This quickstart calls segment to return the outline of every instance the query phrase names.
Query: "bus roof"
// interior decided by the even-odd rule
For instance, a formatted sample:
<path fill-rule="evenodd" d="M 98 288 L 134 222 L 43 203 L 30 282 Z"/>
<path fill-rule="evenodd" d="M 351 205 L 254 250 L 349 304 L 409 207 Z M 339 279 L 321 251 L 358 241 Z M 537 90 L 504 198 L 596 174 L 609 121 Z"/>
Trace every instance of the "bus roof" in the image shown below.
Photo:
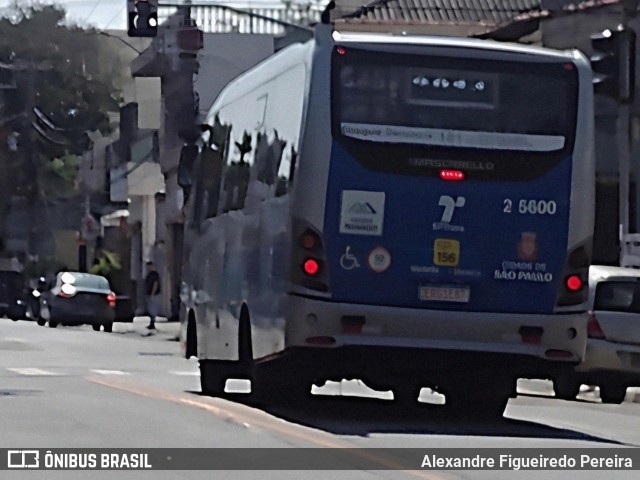
<path fill-rule="evenodd" d="M 229 83 L 220 93 L 210 109 L 205 119 L 205 123 L 213 125 L 215 113 L 220 110 L 223 106 L 247 94 L 275 77 L 299 64 L 304 63 L 307 58 L 312 41 L 309 42 L 293 44 L 270 56 L 252 68 L 240 75 Z"/>
<path fill-rule="evenodd" d="M 420 35 L 404 35 L 377 33 L 344 32 L 334 31 L 332 35 L 334 43 L 416 45 L 476 49 L 498 52 L 519 54 L 542 55 L 560 60 L 574 61 L 581 66 L 587 62 L 584 56 L 577 50 L 556 50 L 542 47 L 460 37 L 455 37 Z M 303 43 L 293 44 L 270 56 L 229 83 L 220 93 L 207 114 L 205 123 L 213 125 L 215 112 L 219 111 L 223 106 L 247 94 L 273 78 L 310 58 L 310 52 L 313 47 L 314 39 Z"/>
<path fill-rule="evenodd" d="M 421 45 L 441 47 L 448 47 L 478 49 L 527 54 L 545 55 L 558 58 L 573 59 L 581 57 L 581 53 L 577 50 L 558 50 L 535 46 L 471 38 L 421 35 L 405 35 L 378 33 L 346 32 L 333 32 L 333 38 L 336 43 L 357 43 L 411 45 Z"/>

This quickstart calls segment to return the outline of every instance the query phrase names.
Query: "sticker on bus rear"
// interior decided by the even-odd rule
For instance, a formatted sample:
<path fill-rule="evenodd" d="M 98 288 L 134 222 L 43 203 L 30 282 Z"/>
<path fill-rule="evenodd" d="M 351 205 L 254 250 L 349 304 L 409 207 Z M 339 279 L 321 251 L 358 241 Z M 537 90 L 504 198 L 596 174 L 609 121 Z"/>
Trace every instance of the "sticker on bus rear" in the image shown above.
<path fill-rule="evenodd" d="M 369 253 L 368 260 L 368 265 L 371 270 L 377 273 L 382 273 L 386 271 L 391 264 L 391 255 L 387 249 L 383 247 L 376 247 Z"/>
<path fill-rule="evenodd" d="M 434 243 L 434 252 L 433 263 L 438 266 L 446 266 L 453 267 L 459 265 L 460 249 L 460 242 L 453 239 L 437 238 Z"/>
<path fill-rule="evenodd" d="M 385 197 L 385 192 L 376 192 L 345 190 L 342 192 L 340 222 L 340 233 L 347 234 L 381 236 L 383 232 Z"/>

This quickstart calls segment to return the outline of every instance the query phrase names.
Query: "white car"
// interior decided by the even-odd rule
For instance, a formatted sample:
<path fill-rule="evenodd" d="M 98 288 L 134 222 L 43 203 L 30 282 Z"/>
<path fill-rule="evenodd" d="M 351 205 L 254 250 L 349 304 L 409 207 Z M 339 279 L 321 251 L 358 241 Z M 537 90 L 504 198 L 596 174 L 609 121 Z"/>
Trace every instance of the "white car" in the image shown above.
<path fill-rule="evenodd" d="M 582 384 L 600 386 L 600 396 L 603 403 L 620 403 L 625 399 L 627 386 L 640 386 L 640 269 L 604 266 L 591 266 L 589 272 L 589 290 L 590 316 L 588 326 L 588 340 L 586 354 L 582 363 L 577 366 L 572 373 L 554 379 L 554 389 L 557 397 L 567 400 L 575 399 Z"/>

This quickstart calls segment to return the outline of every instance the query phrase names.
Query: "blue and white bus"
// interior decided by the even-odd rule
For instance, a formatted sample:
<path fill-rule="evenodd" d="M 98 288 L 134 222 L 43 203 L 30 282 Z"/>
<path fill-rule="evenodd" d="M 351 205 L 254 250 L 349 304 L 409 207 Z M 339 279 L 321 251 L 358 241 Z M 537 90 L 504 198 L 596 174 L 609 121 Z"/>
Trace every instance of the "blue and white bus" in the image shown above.
<path fill-rule="evenodd" d="M 590 66 L 582 54 L 474 39 L 330 32 L 329 26 L 319 25 L 314 40 L 285 48 L 229 84 L 212 106 L 193 169 L 186 210 L 182 308 L 182 343 L 187 355 L 200 359 L 202 391 L 222 395 L 227 377 L 251 377 L 253 391 L 303 397 L 312 383 L 356 377 L 377 388 L 392 388 L 396 397 L 416 400 L 420 386 L 444 392 L 450 405 L 491 404 L 503 409 L 518 377 L 552 378 L 579 362 L 585 353 L 587 282 L 594 218 L 593 103 Z"/>

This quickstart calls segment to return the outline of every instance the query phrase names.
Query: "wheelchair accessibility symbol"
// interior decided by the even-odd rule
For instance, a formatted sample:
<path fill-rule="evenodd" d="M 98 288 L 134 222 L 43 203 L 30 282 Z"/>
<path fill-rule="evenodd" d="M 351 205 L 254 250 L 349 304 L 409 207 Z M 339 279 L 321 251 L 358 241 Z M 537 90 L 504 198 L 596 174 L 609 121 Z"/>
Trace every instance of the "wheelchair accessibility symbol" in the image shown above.
<path fill-rule="evenodd" d="M 351 270 L 360 267 L 359 263 L 357 259 L 350 251 L 351 247 L 347 246 L 344 254 L 340 258 L 340 264 L 343 269 L 347 270 Z"/>

